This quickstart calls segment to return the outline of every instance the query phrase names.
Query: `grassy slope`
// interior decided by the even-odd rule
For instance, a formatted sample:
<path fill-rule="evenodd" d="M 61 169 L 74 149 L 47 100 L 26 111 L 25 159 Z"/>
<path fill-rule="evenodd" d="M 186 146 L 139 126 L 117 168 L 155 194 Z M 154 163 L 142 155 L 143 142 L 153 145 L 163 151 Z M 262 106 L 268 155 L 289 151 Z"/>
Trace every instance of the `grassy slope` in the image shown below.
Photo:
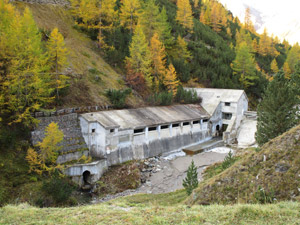
<path fill-rule="evenodd" d="M 79 32 L 73 28 L 74 22 L 70 13 L 67 9 L 61 6 L 47 5 L 33 4 L 19 3 L 15 3 L 18 9 L 22 9 L 26 6 L 30 8 L 33 14 L 39 28 L 49 32 L 54 28 L 57 27 L 64 37 L 66 45 L 69 51 L 69 55 L 68 59 L 69 65 L 73 72 L 79 74 L 83 74 L 82 78 L 73 78 L 71 81 L 71 86 L 68 93 L 64 98 L 63 103 L 63 107 L 72 106 L 84 106 L 100 104 L 109 104 L 107 98 L 103 95 L 106 89 L 120 89 L 127 88 L 121 75 L 116 72 L 110 65 L 105 62 L 97 48 L 95 43 L 88 38 L 85 34 Z M 133 106 L 142 104 L 142 101 L 132 95 L 129 100 L 129 104 Z M 89 72 L 90 68 L 97 72 L 94 74 Z M 97 74 L 101 78 L 98 80 L 94 79 Z"/>
<path fill-rule="evenodd" d="M 219 205 L 203 206 L 194 206 L 190 208 L 183 205 L 175 206 L 161 206 L 157 205 L 141 206 L 129 206 L 119 201 L 118 205 L 112 202 L 95 205 L 67 208 L 44 208 L 40 209 L 24 204 L 17 206 L 7 206 L 0 209 L 0 224 L 204 224 L 294 224 L 299 224 L 300 220 L 299 203 L 285 202 L 272 205 L 243 205 L 223 206 Z"/>
<path fill-rule="evenodd" d="M 265 144 L 259 152 L 251 151 L 240 160 L 235 163 L 234 165 L 223 172 L 201 183 L 198 189 L 197 188 L 188 200 L 190 204 L 236 203 L 253 203 L 257 202 L 257 198 L 255 197 L 255 193 L 259 193 L 257 188 L 262 187 L 267 195 L 270 196 L 274 193 L 274 197 L 278 200 L 300 200 L 300 125 Z M 279 168 L 286 170 L 279 172 Z"/>

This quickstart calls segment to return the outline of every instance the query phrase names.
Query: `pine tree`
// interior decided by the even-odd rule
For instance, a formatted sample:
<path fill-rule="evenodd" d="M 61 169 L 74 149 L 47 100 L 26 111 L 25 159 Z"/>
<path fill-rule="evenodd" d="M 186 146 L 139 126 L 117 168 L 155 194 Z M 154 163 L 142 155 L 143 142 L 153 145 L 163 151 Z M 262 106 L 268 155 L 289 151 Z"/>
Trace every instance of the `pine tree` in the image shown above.
<path fill-rule="evenodd" d="M 152 73 L 157 81 L 162 82 L 165 76 L 166 72 L 165 63 L 166 65 L 166 58 L 165 49 L 162 43 L 160 42 L 159 37 L 157 33 L 155 33 L 150 42 L 150 50 L 153 64 L 153 68 Z"/>
<path fill-rule="evenodd" d="M 183 185 L 188 195 L 190 195 L 194 189 L 198 187 L 198 174 L 196 166 L 195 167 L 194 162 L 192 159 L 191 165 L 188 167 L 187 174 L 186 178 L 183 181 Z"/>
<path fill-rule="evenodd" d="M 58 124 L 54 122 L 52 122 L 46 127 L 45 132 L 45 136 L 43 140 L 43 141 L 38 143 L 38 147 L 40 148 L 40 158 L 42 163 L 45 164 L 55 164 L 58 155 L 58 151 L 63 147 L 58 145 L 63 141 L 64 134 L 59 128 Z"/>
<path fill-rule="evenodd" d="M 231 66 L 235 74 L 239 76 L 239 79 L 244 89 L 246 89 L 254 84 L 253 81 L 258 78 L 257 77 L 255 70 L 255 63 L 254 58 L 250 52 L 249 48 L 245 42 L 242 42 L 237 50 L 236 57 Z"/>
<path fill-rule="evenodd" d="M 176 72 L 174 66 L 171 64 L 170 64 L 166 73 L 164 81 L 164 84 L 167 88 L 169 92 L 172 92 L 174 98 L 177 92 L 177 88 L 179 84 L 179 81 L 178 81 Z"/>
<path fill-rule="evenodd" d="M 177 0 L 177 10 L 176 19 L 179 23 L 180 24 L 185 28 L 192 30 L 194 25 L 193 22 L 192 9 L 189 0 Z"/>
<path fill-rule="evenodd" d="M 142 28 L 140 24 L 138 24 L 134 32 L 134 34 L 131 43 L 129 47 L 129 57 L 125 58 L 126 63 L 132 71 L 136 74 L 140 74 L 144 77 L 147 82 L 147 83 L 150 88 L 152 84 L 151 73 L 151 55 L 150 51 L 148 47 L 148 43 L 144 34 Z"/>
<path fill-rule="evenodd" d="M 47 46 L 49 58 L 49 64 L 52 65 L 52 71 L 55 72 L 54 78 L 55 82 L 56 94 L 57 99 L 59 99 L 59 90 L 66 87 L 67 85 L 67 81 L 69 78 L 63 74 L 59 74 L 64 68 L 67 64 L 67 60 L 68 52 L 66 47 L 65 44 L 63 36 L 59 33 L 58 28 L 54 28 L 50 35 L 49 42 L 48 40 Z"/>
<path fill-rule="evenodd" d="M 290 80 L 286 79 L 283 73 L 275 74 L 273 81 L 269 83 L 262 100 L 259 104 L 257 112 L 258 114 L 257 124 L 256 141 L 260 146 L 272 139 L 278 136 L 291 128 L 297 124 L 296 115 L 297 110 L 295 106 L 300 103 L 291 84 Z"/>
<path fill-rule="evenodd" d="M 132 34 L 138 21 L 139 15 L 139 9 L 141 8 L 139 0 L 122 0 L 121 2 L 122 4 L 120 8 L 120 19 L 121 25 L 129 29 L 130 30 L 130 34 Z"/>

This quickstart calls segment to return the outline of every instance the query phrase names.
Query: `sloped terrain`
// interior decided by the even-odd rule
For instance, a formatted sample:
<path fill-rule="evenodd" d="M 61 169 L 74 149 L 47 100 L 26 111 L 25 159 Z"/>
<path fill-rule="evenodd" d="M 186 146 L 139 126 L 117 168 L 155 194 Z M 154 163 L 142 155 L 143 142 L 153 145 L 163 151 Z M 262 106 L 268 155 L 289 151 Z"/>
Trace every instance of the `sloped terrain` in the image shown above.
<path fill-rule="evenodd" d="M 56 26 L 63 35 L 65 39 L 66 47 L 68 48 L 69 54 L 68 60 L 69 66 L 65 72 L 71 73 L 70 87 L 66 95 L 62 101 L 62 107 L 86 106 L 110 104 L 104 94 L 107 89 L 123 89 L 127 88 L 124 82 L 123 77 L 102 58 L 101 53 L 97 48 L 95 43 L 88 37 L 74 28 L 74 23 L 69 9 L 61 5 L 41 4 L 31 4 L 20 2 L 14 2 L 18 9 L 22 10 L 26 7 L 29 7 L 32 12 L 38 26 L 44 34 L 45 39 Z M 128 104 L 133 106 L 142 104 L 142 101 L 131 94 Z"/>
<path fill-rule="evenodd" d="M 223 172 L 200 184 L 199 188 L 195 190 L 187 202 L 191 204 L 208 204 L 219 203 L 223 204 L 242 203 L 254 203 L 258 202 L 263 203 L 287 200 L 299 201 L 300 189 L 300 125 L 265 144 L 259 149 L 254 149 L 244 156 L 241 160 L 237 161 L 234 165 Z"/>

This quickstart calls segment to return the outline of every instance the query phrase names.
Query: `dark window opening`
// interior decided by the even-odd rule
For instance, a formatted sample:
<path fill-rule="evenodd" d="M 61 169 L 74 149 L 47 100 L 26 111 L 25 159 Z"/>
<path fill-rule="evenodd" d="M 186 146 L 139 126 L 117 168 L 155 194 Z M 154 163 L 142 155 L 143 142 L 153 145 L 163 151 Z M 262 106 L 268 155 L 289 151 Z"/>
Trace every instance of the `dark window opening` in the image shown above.
<path fill-rule="evenodd" d="M 204 119 L 203 122 L 208 122 L 208 119 Z"/>
<path fill-rule="evenodd" d="M 113 133 L 114 131 L 114 129 L 110 129 L 110 133 Z"/>
<path fill-rule="evenodd" d="M 187 126 L 191 124 L 188 122 L 183 122 L 183 126 Z"/>
<path fill-rule="evenodd" d="M 224 132 L 227 130 L 228 124 L 223 124 L 222 129 L 223 133 Z"/>
<path fill-rule="evenodd" d="M 230 102 L 225 102 L 225 106 L 230 106 Z"/>
<path fill-rule="evenodd" d="M 193 121 L 193 124 L 199 124 L 201 122 L 199 121 Z"/>
<path fill-rule="evenodd" d="M 134 130 L 134 134 L 139 133 L 143 133 L 144 132 L 144 128 L 140 129 L 136 129 Z"/>
<path fill-rule="evenodd" d="M 95 133 L 96 129 L 92 129 L 92 133 Z"/>
<path fill-rule="evenodd" d="M 156 131 L 158 129 L 155 127 L 150 127 L 149 126 L 148 131 Z"/>
<path fill-rule="evenodd" d="M 169 126 L 167 125 L 163 125 L 162 124 L 161 129 L 168 129 Z"/>
<path fill-rule="evenodd" d="M 220 130 L 220 126 L 218 124 L 216 127 L 217 132 L 218 131 Z"/>
<path fill-rule="evenodd" d="M 172 126 L 173 128 L 178 127 L 179 127 L 179 123 L 175 124 L 172 124 Z"/>
<path fill-rule="evenodd" d="M 223 119 L 230 120 L 232 118 L 232 114 L 230 113 L 223 113 L 222 116 Z"/>

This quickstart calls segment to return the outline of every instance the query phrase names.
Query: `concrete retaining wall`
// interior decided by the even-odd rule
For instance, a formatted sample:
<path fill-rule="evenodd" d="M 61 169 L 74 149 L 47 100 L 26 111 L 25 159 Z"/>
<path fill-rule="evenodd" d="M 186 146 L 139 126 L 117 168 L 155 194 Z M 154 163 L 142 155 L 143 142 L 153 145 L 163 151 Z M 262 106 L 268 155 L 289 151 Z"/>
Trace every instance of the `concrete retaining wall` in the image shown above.
<path fill-rule="evenodd" d="M 143 159 L 155 156 L 161 155 L 181 149 L 192 144 L 196 144 L 210 137 L 211 137 L 210 130 L 199 132 L 192 132 L 161 139 L 157 139 L 140 145 L 132 145 L 130 142 L 128 145 L 124 145 L 113 151 L 111 151 L 106 155 L 109 166 L 125 162 L 130 160 L 137 159 Z"/>
<path fill-rule="evenodd" d="M 64 134 L 64 139 L 60 146 L 64 147 L 60 150 L 60 154 L 57 160 L 57 163 L 63 163 L 79 159 L 83 155 L 88 156 L 89 151 L 85 142 L 82 136 L 81 129 L 78 120 L 78 114 L 74 113 L 66 115 L 37 118 L 41 121 L 32 133 L 31 132 L 32 138 L 32 142 L 35 146 L 37 143 L 42 141 L 45 136 L 45 129 L 52 121 L 58 124 L 60 130 L 62 130 Z"/>

